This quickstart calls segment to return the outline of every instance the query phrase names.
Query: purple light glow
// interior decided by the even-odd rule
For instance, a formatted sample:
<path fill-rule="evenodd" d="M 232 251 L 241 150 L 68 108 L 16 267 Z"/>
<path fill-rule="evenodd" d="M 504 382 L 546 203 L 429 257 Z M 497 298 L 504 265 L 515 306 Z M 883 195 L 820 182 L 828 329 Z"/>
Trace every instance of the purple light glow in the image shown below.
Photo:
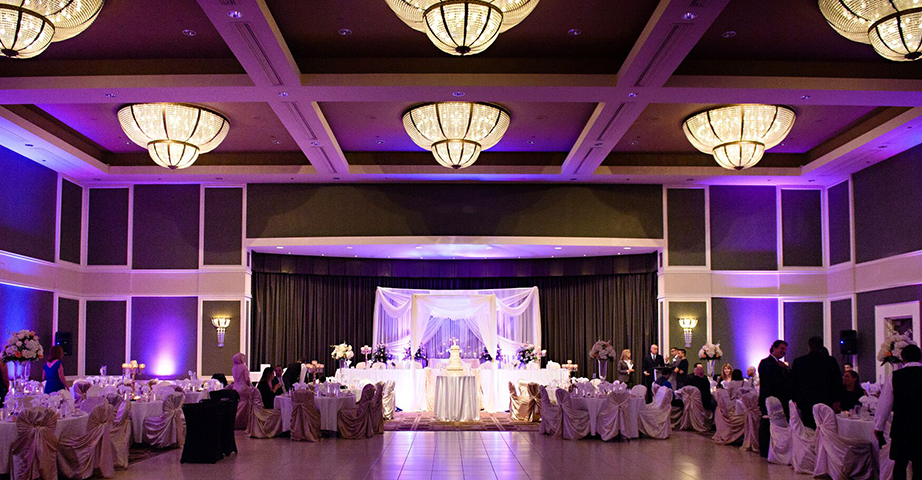
<path fill-rule="evenodd" d="M 131 359 L 148 365 L 147 375 L 165 378 L 184 377 L 189 370 L 196 370 L 197 317 L 198 301 L 196 297 L 133 297 L 131 309 Z"/>
<path fill-rule="evenodd" d="M 720 342 L 725 355 L 723 360 L 743 369 L 750 365 L 757 366 L 759 361 L 767 356 L 772 342 L 780 338 L 778 327 L 778 300 L 773 298 L 714 298 L 712 302 L 713 318 L 712 324 L 724 324 L 719 327 L 715 326 L 712 336 L 714 342 Z M 726 338 L 718 338 L 719 334 Z"/>

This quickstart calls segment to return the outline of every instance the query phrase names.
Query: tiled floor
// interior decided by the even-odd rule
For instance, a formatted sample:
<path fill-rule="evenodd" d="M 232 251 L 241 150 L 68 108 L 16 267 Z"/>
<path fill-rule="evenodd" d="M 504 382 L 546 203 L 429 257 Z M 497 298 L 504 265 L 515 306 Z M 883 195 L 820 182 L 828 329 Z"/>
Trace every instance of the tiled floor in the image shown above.
<path fill-rule="evenodd" d="M 132 465 L 130 470 L 116 473 L 116 479 L 162 480 L 173 479 L 220 480 L 243 479 L 265 480 L 280 479 L 369 479 L 472 479 L 485 480 L 548 479 L 561 480 L 622 478 L 633 480 L 678 480 L 803 479 L 811 477 L 797 475 L 788 467 L 770 465 L 753 453 L 742 452 L 736 447 L 714 445 L 708 437 L 686 432 L 677 432 L 667 441 L 645 439 L 626 442 L 604 443 L 597 439 L 574 441 L 557 440 L 531 432 L 387 432 L 372 439 L 351 441 L 328 438 L 317 444 L 291 442 L 287 437 L 267 440 L 251 440 L 241 434 L 237 435 L 239 454 L 225 459 L 214 465 L 179 464 L 180 451 L 173 451 Z"/>

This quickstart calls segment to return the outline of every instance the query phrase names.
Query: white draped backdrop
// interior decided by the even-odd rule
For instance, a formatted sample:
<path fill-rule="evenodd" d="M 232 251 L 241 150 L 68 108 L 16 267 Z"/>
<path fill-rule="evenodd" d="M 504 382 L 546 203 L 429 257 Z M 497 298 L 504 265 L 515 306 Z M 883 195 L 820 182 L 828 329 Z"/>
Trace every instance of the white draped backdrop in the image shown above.
<path fill-rule="evenodd" d="M 373 340 L 375 345 L 385 345 L 389 353 L 402 360 L 408 347 L 413 354 L 423 345 L 446 345 L 449 336 L 460 339 L 459 345 L 468 352 L 479 356 L 479 349 L 485 347 L 492 357 L 496 357 L 497 344 L 507 359 L 522 345 L 529 343 L 534 344 L 540 351 L 541 339 L 541 322 L 537 287 L 477 290 L 433 290 L 401 289 L 377 287 L 373 323 Z M 471 352 L 475 346 L 478 350 Z"/>

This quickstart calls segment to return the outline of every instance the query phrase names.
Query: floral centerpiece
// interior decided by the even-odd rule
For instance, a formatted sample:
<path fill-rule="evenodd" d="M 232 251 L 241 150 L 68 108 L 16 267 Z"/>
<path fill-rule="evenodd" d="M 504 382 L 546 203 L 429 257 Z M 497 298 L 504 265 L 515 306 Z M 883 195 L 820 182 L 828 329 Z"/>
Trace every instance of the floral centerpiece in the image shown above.
<path fill-rule="evenodd" d="M 354 356 L 353 347 L 345 343 L 337 345 L 332 345 L 333 349 L 332 354 L 332 358 L 339 361 L 340 368 L 347 368 L 351 360 Z"/>
<path fill-rule="evenodd" d="M 540 358 L 546 355 L 546 350 L 538 350 L 536 346 L 532 344 L 525 344 L 518 348 L 514 360 L 519 368 L 524 368 L 529 364 L 533 362 L 540 361 Z"/>
<path fill-rule="evenodd" d="M 589 357 L 597 361 L 598 373 L 598 377 L 603 380 L 605 380 L 607 375 L 607 365 L 610 360 L 614 360 L 616 356 L 615 350 L 609 341 L 598 340 L 591 348 L 589 352 Z"/>
<path fill-rule="evenodd" d="M 493 357 L 490 354 L 486 347 L 484 347 L 481 352 L 479 358 L 480 364 L 485 363 L 493 361 Z"/>
<path fill-rule="evenodd" d="M 395 357 L 388 353 L 385 345 L 377 345 L 372 358 L 374 363 L 389 363 L 387 362 Z"/>
<path fill-rule="evenodd" d="M 901 356 L 902 349 L 909 345 L 913 345 L 917 344 L 912 339 L 910 331 L 904 334 L 894 333 L 886 339 L 881 345 L 876 359 L 881 362 L 881 365 L 890 364 L 903 364 Z"/>
<path fill-rule="evenodd" d="M 699 358 L 706 361 L 708 376 L 713 377 L 715 362 L 722 357 L 722 351 L 719 343 L 713 344 L 707 341 L 698 351 Z"/>
<path fill-rule="evenodd" d="M 12 333 L 4 346 L 2 357 L 2 363 L 14 362 L 16 364 L 15 375 L 15 379 L 21 383 L 29 378 L 31 371 L 31 362 L 42 359 L 44 353 L 38 337 L 34 331 L 24 329 L 17 332 Z"/>

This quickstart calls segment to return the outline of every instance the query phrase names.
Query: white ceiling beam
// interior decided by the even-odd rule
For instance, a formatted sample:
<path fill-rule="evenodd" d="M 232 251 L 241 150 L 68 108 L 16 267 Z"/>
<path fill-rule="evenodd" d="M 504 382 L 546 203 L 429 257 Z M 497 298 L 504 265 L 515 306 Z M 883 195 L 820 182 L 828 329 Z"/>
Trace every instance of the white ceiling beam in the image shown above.
<path fill-rule="evenodd" d="M 299 147 L 318 172 L 326 174 L 348 173 L 348 164 L 322 113 L 315 102 L 305 98 L 301 89 L 301 73 L 264 0 L 235 0 L 231 6 L 217 0 L 197 0 L 202 8 L 255 85 L 272 91 L 276 94 L 268 102 Z"/>

